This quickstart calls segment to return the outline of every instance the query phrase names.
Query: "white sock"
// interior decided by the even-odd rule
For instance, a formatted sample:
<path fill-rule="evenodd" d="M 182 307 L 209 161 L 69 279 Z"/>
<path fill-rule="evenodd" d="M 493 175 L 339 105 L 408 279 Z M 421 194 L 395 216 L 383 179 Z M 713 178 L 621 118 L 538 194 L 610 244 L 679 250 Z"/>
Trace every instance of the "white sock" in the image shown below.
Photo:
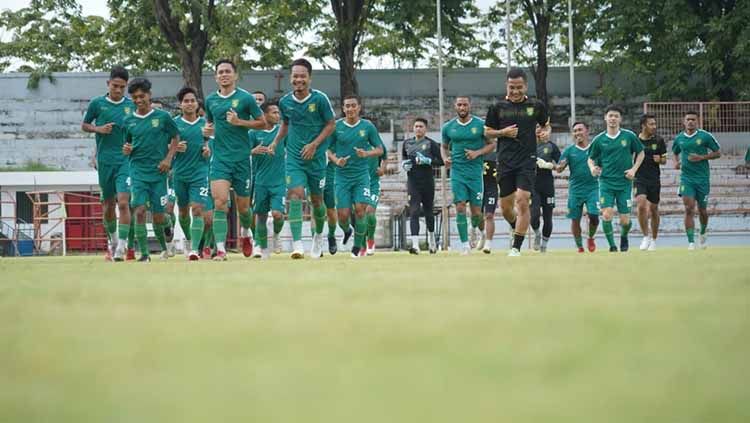
<path fill-rule="evenodd" d="M 419 236 L 417 235 L 412 235 L 411 238 L 412 247 L 416 249 L 419 249 Z"/>
<path fill-rule="evenodd" d="M 127 247 L 127 239 L 118 239 L 117 242 L 117 249 L 120 249 L 125 250 Z"/>
<path fill-rule="evenodd" d="M 249 232 L 247 228 L 241 227 L 241 237 L 248 237 L 248 232 Z"/>
<path fill-rule="evenodd" d="M 223 242 L 216 242 L 216 245 L 217 251 L 226 252 L 225 247 L 225 243 Z"/>
<path fill-rule="evenodd" d="M 435 242 L 435 237 L 434 232 L 428 232 L 428 241 L 430 245 L 433 245 Z"/>
<path fill-rule="evenodd" d="M 470 249 L 470 246 L 468 242 L 463 242 L 462 245 L 463 249 Z"/>

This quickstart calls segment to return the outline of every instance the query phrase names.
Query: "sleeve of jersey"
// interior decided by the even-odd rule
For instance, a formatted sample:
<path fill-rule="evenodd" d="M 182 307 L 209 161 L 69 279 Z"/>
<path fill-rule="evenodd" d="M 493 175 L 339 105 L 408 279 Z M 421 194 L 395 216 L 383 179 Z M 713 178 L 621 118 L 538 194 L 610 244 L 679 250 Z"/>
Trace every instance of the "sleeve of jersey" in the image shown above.
<path fill-rule="evenodd" d="M 170 137 L 170 139 L 178 135 L 179 131 L 175 122 L 172 118 L 167 115 L 166 114 L 165 123 L 165 130 L 168 134 Z"/>
<path fill-rule="evenodd" d="M 432 166 L 435 167 L 439 167 L 444 165 L 444 164 L 440 150 L 440 145 L 436 142 L 435 141 L 431 141 L 431 146 Z"/>
<path fill-rule="evenodd" d="M 630 139 L 631 151 L 637 154 L 645 150 L 642 144 L 637 138 L 637 136 L 631 134 Z"/>
<path fill-rule="evenodd" d="M 370 134 L 369 141 L 371 146 L 374 148 L 382 147 L 385 151 L 385 148 L 382 140 L 376 127 L 372 124 L 370 124 L 369 128 Z"/>
<path fill-rule="evenodd" d="M 329 121 L 333 120 L 335 115 L 331 104 L 329 99 L 324 95 L 320 95 L 319 106 L 321 116 L 325 122 L 329 122 Z"/>
<path fill-rule="evenodd" d="M 487 115 L 485 121 L 485 126 L 495 129 L 500 129 L 496 111 L 494 106 L 490 106 L 488 110 Z"/>
<path fill-rule="evenodd" d="M 255 131 L 251 131 L 248 131 L 248 139 L 249 145 L 251 149 L 257 146 L 257 138 L 255 135 Z"/>
<path fill-rule="evenodd" d="M 404 140 L 402 143 L 402 160 L 407 160 L 408 158 L 406 151 L 406 146 L 407 140 Z"/>
<path fill-rule="evenodd" d="M 718 142 L 714 136 L 712 134 L 708 133 L 706 134 L 708 134 L 710 138 L 710 142 L 709 143 L 708 148 L 713 151 L 718 151 L 720 148 L 720 146 Z"/>
<path fill-rule="evenodd" d="M 570 149 L 569 147 L 564 149 L 559 159 L 559 162 L 567 162 Z"/>
<path fill-rule="evenodd" d="M 598 138 L 595 138 L 591 145 L 589 153 L 589 158 L 594 161 L 597 161 L 599 157 L 599 151 Z"/>
<path fill-rule="evenodd" d="M 285 113 L 285 109 L 283 105 L 283 97 L 279 102 L 278 108 L 280 113 L 281 121 L 287 124 L 289 123 L 289 118 Z"/>
<path fill-rule="evenodd" d="M 86 113 L 84 117 L 83 122 L 89 124 L 93 122 L 96 118 L 98 114 L 98 101 L 96 100 L 92 100 L 89 104 Z"/>
<path fill-rule="evenodd" d="M 667 152 L 667 148 L 665 140 L 663 138 L 659 137 L 658 142 L 658 154 L 661 155 L 665 155 Z"/>
<path fill-rule="evenodd" d="M 329 138 L 329 145 L 328 150 L 331 151 L 335 153 L 337 137 L 336 135 L 336 131 L 335 129 Z"/>
<path fill-rule="evenodd" d="M 673 154 L 677 155 L 680 154 L 681 150 L 679 142 L 679 138 L 675 138 L 674 142 L 673 140 L 672 150 Z"/>
<path fill-rule="evenodd" d="M 449 139 L 447 124 L 442 125 L 441 136 L 441 143 L 446 146 L 446 147 L 450 145 L 450 137 Z"/>
<path fill-rule="evenodd" d="M 552 157 L 555 162 L 559 163 L 561 159 L 561 153 L 558 147 L 556 147 L 558 146 L 553 144 L 554 146 L 552 154 Z"/>
<path fill-rule="evenodd" d="M 263 113 L 262 111 L 257 104 L 252 96 L 249 96 L 248 107 L 248 111 L 251 116 L 255 119 L 258 119 Z"/>
<path fill-rule="evenodd" d="M 549 121 L 549 117 L 548 115 L 546 106 L 542 103 L 541 102 L 537 102 L 537 123 L 542 126 L 545 126 Z"/>
<path fill-rule="evenodd" d="M 206 121 L 209 122 L 213 123 L 214 119 L 213 120 L 213 115 L 211 111 L 211 99 L 207 98 L 205 102 L 205 109 L 204 107 Z"/>

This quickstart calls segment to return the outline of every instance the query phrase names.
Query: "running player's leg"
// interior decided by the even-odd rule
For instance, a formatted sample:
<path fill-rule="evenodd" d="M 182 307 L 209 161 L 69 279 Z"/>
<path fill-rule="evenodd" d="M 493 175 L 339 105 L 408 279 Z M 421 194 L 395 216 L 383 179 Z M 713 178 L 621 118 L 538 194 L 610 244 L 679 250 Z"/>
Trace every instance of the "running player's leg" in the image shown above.
<path fill-rule="evenodd" d="M 311 250 L 311 257 L 315 259 L 320 258 L 323 253 L 323 232 L 325 228 L 327 214 L 325 205 L 323 201 L 323 192 L 325 187 L 326 177 L 326 168 L 324 166 L 317 168 L 310 168 L 305 170 L 308 191 L 312 210 L 313 236 Z"/>
<path fill-rule="evenodd" d="M 568 207 L 567 219 L 571 219 L 571 232 L 574 238 L 577 250 L 580 254 L 584 252 L 582 236 L 582 230 L 580 224 L 582 216 L 582 212 L 584 201 L 573 194 L 569 192 L 567 207 Z"/>
<path fill-rule="evenodd" d="M 541 242 L 542 235 L 540 231 L 542 208 L 542 198 L 539 192 L 535 190 L 531 192 L 530 207 L 530 224 L 534 234 L 533 250 L 539 251 Z"/>
<path fill-rule="evenodd" d="M 618 250 L 614 238 L 612 220 L 614 216 L 615 194 L 609 189 L 600 186 L 600 199 L 602 223 L 603 231 L 609 245 L 610 252 L 617 252 Z"/>
<path fill-rule="evenodd" d="M 348 185 L 348 184 L 341 183 L 344 181 L 340 181 L 336 186 L 336 194 L 335 192 L 338 222 L 338 223 L 344 232 L 351 231 L 351 213 L 353 205 L 353 200 L 352 191 Z M 354 244 L 352 248 L 352 252 L 354 256 L 358 256 L 358 246 L 357 242 L 358 240 L 355 227 L 355 237 Z"/>
<path fill-rule="evenodd" d="M 425 218 L 426 227 L 428 232 L 428 245 L 430 254 L 435 254 L 437 250 L 435 235 L 434 200 L 434 186 L 424 187 L 421 193 L 422 203 L 422 207 Z"/>
<path fill-rule="evenodd" d="M 408 250 L 412 254 L 418 254 L 420 249 L 419 239 L 421 204 L 422 204 L 421 191 L 417 189 L 416 184 L 408 183 L 408 193 L 410 225 L 411 248 Z"/>
<path fill-rule="evenodd" d="M 546 252 L 547 246 L 553 230 L 553 223 L 554 197 L 545 197 L 545 204 L 542 205 L 542 217 L 543 221 L 542 230 L 542 239 L 540 248 L 541 252 Z"/>
<path fill-rule="evenodd" d="M 647 199 L 649 203 L 650 226 L 651 232 L 651 237 L 653 243 L 658 238 L 658 232 L 660 224 L 659 206 L 660 200 L 660 185 L 656 185 L 652 187 L 647 195 Z"/>
<path fill-rule="evenodd" d="M 647 198 L 646 186 L 640 184 L 636 184 L 635 189 L 636 195 L 635 200 L 636 198 L 637 213 L 639 224 L 644 238 L 640 246 L 640 250 L 646 250 L 650 243 L 650 233 L 649 222 L 650 204 Z"/>
<path fill-rule="evenodd" d="M 101 165 L 97 168 L 99 184 L 101 191 L 101 200 L 103 212 L 103 223 L 108 240 L 108 245 L 104 260 L 111 261 L 116 252 L 116 248 L 119 243 L 118 238 L 117 211 L 117 194 L 115 184 L 115 174 L 116 170 L 114 167 Z"/>
<path fill-rule="evenodd" d="M 707 230 L 709 218 L 707 209 L 710 186 L 707 184 L 705 185 L 696 187 L 696 197 L 695 197 L 698 210 L 698 214 L 700 223 L 700 227 L 699 244 L 701 248 L 707 248 Z"/>
<path fill-rule="evenodd" d="M 161 258 L 165 259 L 169 257 L 169 253 L 167 250 L 167 242 L 166 235 L 168 222 L 167 221 L 165 210 L 168 200 L 168 191 L 166 179 L 160 181 L 149 183 L 149 201 L 152 214 L 152 220 L 154 232 L 161 249 Z"/>
<path fill-rule="evenodd" d="M 192 236 L 191 221 L 191 205 L 190 190 L 191 184 L 187 181 L 176 178 L 175 177 L 172 182 L 172 189 L 174 192 L 175 199 L 178 209 L 178 221 L 184 235 L 183 248 L 186 258 L 192 248 L 191 243 Z"/>
<path fill-rule="evenodd" d="M 587 248 L 589 252 L 593 252 L 596 250 L 595 237 L 600 221 L 599 216 L 600 214 L 598 190 L 593 190 L 588 193 L 585 202 L 587 211 L 588 225 L 588 231 Z"/>
<path fill-rule="evenodd" d="M 621 252 L 626 252 L 629 248 L 629 244 L 628 235 L 632 225 L 630 217 L 632 202 L 632 186 L 629 185 L 628 187 L 618 192 L 616 198 L 616 203 L 619 216 L 621 230 L 620 249 Z"/>
<path fill-rule="evenodd" d="M 326 209 L 326 213 L 328 230 L 328 234 L 329 254 L 334 255 L 337 251 L 336 229 L 337 223 L 337 214 L 335 200 L 335 167 L 329 164 L 326 168 L 326 178 L 323 196 Z"/>
<path fill-rule="evenodd" d="M 231 183 L 236 195 L 236 204 L 240 226 L 240 244 L 242 252 L 245 257 L 250 257 L 252 254 L 253 241 L 252 237 L 253 213 L 251 206 L 250 187 L 251 189 L 251 167 L 249 161 L 238 161 L 233 164 L 231 176 Z"/>
<path fill-rule="evenodd" d="M 694 220 L 695 216 L 696 202 L 694 198 L 686 195 L 682 196 L 683 203 L 685 210 L 684 225 L 688 242 L 688 248 L 692 250 L 694 247 L 695 238 L 694 240 L 695 224 Z"/>
<path fill-rule="evenodd" d="M 367 234 L 366 240 L 367 250 L 367 255 L 373 255 L 375 252 L 375 234 L 377 226 L 377 220 L 376 211 L 380 195 L 380 183 L 379 178 L 372 178 L 370 182 L 370 197 L 366 208 Z"/>
<path fill-rule="evenodd" d="M 359 201 L 354 204 L 355 222 L 355 236 L 354 247 L 352 251 L 352 257 L 356 254 L 359 255 L 360 251 L 365 247 L 365 243 L 367 228 L 367 222 L 365 216 L 367 204 L 363 201 Z M 369 187 L 366 188 L 369 192 Z"/>
<path fill-rule="evenodd" d="M 483 203 L 484 219 L 483 226 L 485 240 L 482 246 L 482 250 L 486 253 L 491 253 L 491 246 L 495 231 L 495 212 L 497 207 L 498 195 L 497 179 L 491 177 L 485 178 L 484 184 Z"/>
<path fill-rule="evenodd" d="M 135 224 L 135 237 L 137 240 L 141 255 L 140 261 L 150 261 L 149 254 L 150 256 L 148 245 L 146 223 L 146 204 L 134 206 Z"/>
<path fill-rule="evenodd" d="M 214 206 L 213 217 L 213 233 L 216 244 L 217 256 L 220 261 L 226 259 L 226 240 L 228 227 L 227 216 L 229 208 L 228 205 L 230 185 L 230 181 L 222 179 L 211 180 L 211 192 L 213 199 Z M 212 167 L 212 174 L 214 169 Z"/>
<path fill-rule="evenodd" d="M 535 171 L 532 167 L 531 169 L 519 169 L 515 174 L 515 183 L 516 187 L 515 202 L 515 207 L 518 213 L 517 221 L 513 241 L 513 249 L 516 253 L 520 252 L 530 221 L 530 212 L 529 207 L 531 192 L 535 183 Z"/>
<path fill-rule="evenodd" d="M 454 176 L 451 180 L 451 188 L 453 196 L 453 199 L 456 210 L 456 224 L 461 244 L 461 253 L 465 255 L 469 253 L 469 245 L 468 226 L 467 209 L 466 204 L 469 198 L 468 186 L 462 182 L 459 178 Z"/>

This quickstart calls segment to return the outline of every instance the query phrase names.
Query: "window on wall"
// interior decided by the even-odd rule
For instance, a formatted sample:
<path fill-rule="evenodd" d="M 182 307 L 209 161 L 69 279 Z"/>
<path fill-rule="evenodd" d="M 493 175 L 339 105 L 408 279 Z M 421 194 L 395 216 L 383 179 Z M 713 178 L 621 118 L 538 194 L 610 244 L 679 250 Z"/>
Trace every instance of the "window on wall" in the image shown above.
<path fill-rule="evenodd" d="M 33 203 L 26 192 L 20 192 L 16 192 L 16 217 L 17 223 L 33 223 L 34 213 Z M 48 203 L 48 194 L 38 194 L 38 201 L 41 203 Z M 46 216 L 48 212 L 48 204 L 44 204 L 40 206 L 40 213 L 42 216 Z M 45 218 L 40 221 L 40 223 L 46 223 L 49 221 Z"/>

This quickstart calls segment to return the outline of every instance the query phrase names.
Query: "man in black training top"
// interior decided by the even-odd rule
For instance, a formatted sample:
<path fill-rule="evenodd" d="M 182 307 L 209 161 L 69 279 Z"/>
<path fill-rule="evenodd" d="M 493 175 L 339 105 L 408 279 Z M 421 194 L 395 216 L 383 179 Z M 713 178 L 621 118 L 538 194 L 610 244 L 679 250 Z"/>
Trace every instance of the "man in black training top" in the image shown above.
<path fill-rule="evenodd" d="M 644 237 L 640 247 L 640 251 L 655 251 L 659 225 L 660 221 L 658 207 L 660 200 L 660 166 L 666 164 L 667 158 L 666 144 L 663 138 L 656 134 L 657 123 L 654 114 L 644 114 L 640 120 L 641 130 L 638 137 L 644 149 L 645 155 L 644 161 L 636 174 L 634 185 L 634 191 L 638 212 L 638 218 Z"/>
<path fill-rule="evenodd" d="M 489 108 L 485 122 L 485 136 L 489 138 L 497 138 L 498 179 L 501 201 L 501 209 L 504 217 L 513 230 L 512 247 L 508 255 L 512 257 L 520 256 L 520 250 L 530 222 L 529 204 L 531 193 L 535 185 L 537 144 L 536 139 L 536 124 L 542 126 L 542 135 L 550 132 L 549 119 L 545 105 L 539 101 L 530 99 L 526 95 L 528 87 L 525 72 L 518 68 L 511 68 L 506 77 L 506 97 Z"/>
<path fill-rule="evenodd" d="M 434 255 L 437 251 L 434 233 L 435 226 L 433 210 L 435 183 L 432 169 L 443 165 L 439 144 L 426 136 L 427 126 L 427 120 L 423 118 L 416 118 L 413 128 L 415 136 L 404 141 L 402 148 L 402 167 L 407 173 L 407 183 L 409 202 L 411 241 L 412 245 L 408 251 L 412 254 L 419 254 L 419 226 L 420 204 L 423 211 L 428 232 L 429 253 Z"/>

